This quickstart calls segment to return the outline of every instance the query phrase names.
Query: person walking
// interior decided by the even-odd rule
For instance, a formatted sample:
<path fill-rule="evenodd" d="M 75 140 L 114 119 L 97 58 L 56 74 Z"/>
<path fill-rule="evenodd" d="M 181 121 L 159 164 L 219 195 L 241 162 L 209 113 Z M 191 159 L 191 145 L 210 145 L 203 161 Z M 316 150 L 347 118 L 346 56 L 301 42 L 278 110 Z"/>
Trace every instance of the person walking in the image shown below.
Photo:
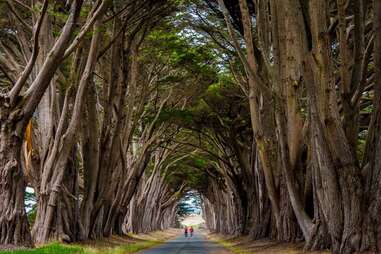
<path fill-rule="evenodd" d="M 188 228 L 186 225 L 184 228 L 184 234 L 185 238 L 188 237 Z"/>
<path fill-rule="evenodd" d="M 190 234 L 190 237 L 194 236 L 193 235 L 194 230 L 192 226 L 190 226 L 189 230 Z"/>

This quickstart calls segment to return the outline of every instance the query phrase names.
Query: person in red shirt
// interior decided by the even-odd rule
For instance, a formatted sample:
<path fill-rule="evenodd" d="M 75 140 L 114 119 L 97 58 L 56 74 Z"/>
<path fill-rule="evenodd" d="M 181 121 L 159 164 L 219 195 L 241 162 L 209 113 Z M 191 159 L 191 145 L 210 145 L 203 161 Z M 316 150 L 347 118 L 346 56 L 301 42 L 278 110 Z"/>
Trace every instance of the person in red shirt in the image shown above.
<path fill-rule="evenodd" d="M 191 238 L 193 235 L 194 230 L 192 226 L 189 228 L 190 236 Z"/>
<path fill-rule="evenodd" d="M 184 227 L 184 236 L 187 237 L 188 235 L 188 227 Z"/>

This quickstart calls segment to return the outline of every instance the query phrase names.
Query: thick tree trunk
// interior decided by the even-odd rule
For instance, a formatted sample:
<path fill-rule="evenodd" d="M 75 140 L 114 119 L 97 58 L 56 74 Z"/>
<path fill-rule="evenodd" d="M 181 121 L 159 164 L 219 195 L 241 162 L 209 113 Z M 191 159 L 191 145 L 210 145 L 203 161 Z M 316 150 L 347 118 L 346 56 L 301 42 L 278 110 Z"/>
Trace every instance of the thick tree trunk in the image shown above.
<path fill-rule="evenodd" d="M 373 22 L 373 28 L 375 37 L 374 42 L 374 71 L 375 75 L 374 92 L 374 96 L 373 103 L 374 107 L 370 124 L 368 130 L 367 144 L 364 161 L 364 167 L 363 171 L 365 182 L 365 193 L 363 203 L 363 214 L 368 214 L 364 218 L 362 229 L 363 237 L 362 235 L 361 249 L 374 251 L 376 253 L 381 252 L 381 220 L 380 216 L 381 210 L 381 1 L 377 1 L 375 0 L 373 4 L 374 13 Z"/>
<path fill-rule="evenodd" d="M 261 168 L 261 164 L 259 156 L 255 156 L 254 169 L 254 185 L 255 195 L 252 199 L 254 203 L 252 205 L 253 212 L 252 219 L 252 225 L 250 235 L 253 239 L 261 239 L 267 237 L 276 238 L 277 230 L 276 228 L 274 229 L 271 224 L 272 224 L 271 219 L 272 219 L 271 212 L 271 205 L 267 195 L 267 191 L 265 185 L 265 180 L 263 175 L 263 171 Z"/>
<path fill-rule="evenodd" d="M 275 116 L 277 125 L 278 141 L 280 146 L 279 151 L 283 176 L 282 179 L 287 190 L 288 194 L 283 200 L 290 199 L 289 203 L 285 202 L 285 212 L 291 203 L 297 221 L 305 239 L 309 241 L 311 237 L 312 225 L 312 221 L 304 210 L 304 205 L 302 201 L 302 189 L 297 178 L 297 174 L 303 174 L 303 170 L 298 162 L 301 152 L 302 140 L 303 136 L 301 134 L 303 122 L 300 113 L 298 97 L 300 96 L 302 83 L 302 74 L 301 69 L 304 55 L 307 51 L 307 41 L 301 9 L 300 2 L 292 0 L 281 1 L 271 1 L 271 9 L 274 15 L 272 22 L 272 31 L 274 43 L 274 58 L 275 64 L 273 78 L 274 86 L 277 92 L 276 103 L 277 103 Z M 290 215 L 290 220 L 293 216 L 294 215 Z"/>
<path fill-rule="evenodd" d="M 310 100 L 312 145 L 314 156 L 312 162 L 315 168 L 313 176 L 316 182 L 316 190 L 319 203 L 328 224 L 328 230 L 331 237 L 333 253 L 351 253 L 360 249 L 362 216 L 361 209 L 361 198 L 363 194 L 363 188 L 360 176 L 360 172 L 344 131 L 340 122 L 334 85 L 332 65 L 329 56 L 330 43 L 328 38 L 327 15 L 328 7 L 326 2 L 322 0 L 316 0 L 310 5 L 311 30 L 313 45 L 313 55 L 309 57 L 308 63 L 313 70 L 314 83 L 308 82 L 308 89 Z"/>
<path fill-rule="evenodd" d="M 86 102 L 85 120 L 82 127 L 83 133 L 82 147 L 84 174 L 84 196 L 81 205 L 81 240 L 85 240 L 89 238 L 91 223 L 91 213 L 94 207 L 94 200 L 96 193 L 96 187 L 98 182 L 100 150 L 99 145 L 99 129 L 96 117 L 97 113 L 96 108 L 95 86 L 90 86 L 88 96 Z M 93 125 L 92 129 L 87 127 Z"/>
<path fill-rule="evenodd" d="M 0 165 L 2 172 L 2 181 L 1 194 L 5 201 L 9 201 L 1 206 L 0 216 L 1 220 L 0 225 L 0 238 L 2 243 L 13 243 L 13 244 L 30 246 L 31 238 L 24 208 L 24 180 L 23 173 L 21 168 L 20 155 L 24 131 L 29 121 L 41 100 L 53 77 L 57 68 L 62 61 L 64 52 L 69 43 L 75 24 L 80 12 L 83 1 L 77 0 L 72 2 L 69 15 L 60 35 L 56 41 L 44 63 L 23 98 L 20 93 L 23 87 L 24 87 L 32 69 L 28 65 L 23 73 L 21 73 L 18 81 L 6 97 L 0 96 L 0 125 L 1 129 L 0 138 L 1 147 L 0 152 Z M 28 62 L 31 64 L 36 60 L 35 56 Z M 41 27 L 41 22 L 38 26 L 37 32 Z M 45 12 L 47 6 L 45 3 Z M 38 36 L 34 34 L 38 40 Z"/>
<path fill-rule="evenodd" d="M 67 241 L 72 241 L 77 240 L 78 234 L 77 228 L 79 224 L 78 198 L 73 195 L 77 190 L 77 186 L 72 186 L 70 179 L 76 179 L 77 172 L 71 176 L 67 168 L 69 164 L 68 162 L 75 143 L 76 130 L 79 125 L 80 119 L 83 113 L 83 106 L 85 99 L 85 92 L 92 77 L 98 50 L 98 44 L 101 35 L 98 29 L 101 23 L 97 20 L 93 28 L 94 32 L 83 72 L 80 77 L 72 111 L 71 120 L 68 119 L 68 110 L 74 88 L 70 87 L 67 93 L 59 126 L 55 135 L 54 144 L 52 148 L 49 152 L 48 158 L 43 167 L 41 186 L 36 223 L 33 229 L 33 236 L 36 242 L 43 243 L 58 236 L 58 240 Z M 74 203 L 71 202 L 69 196 L 74 196 Z M 68 184 L 65 183 L 65 179 L 68 179 Z M 69 231 L 70 235 L 64 234 Z M 76 73 L 76 68 L 72 73 Z M 78 184 L 78 180 L 73 182 Z M 66 232 L 62 229 L 66 227 Z M 71 224 L 75 226 L 68 226 Z"/>
<path fill-rule="evenodd" d="M 24 204 L 24 197 L 25 185 L 23 173 L 20 162 L 22 139 L 16 131 L 17 127 L 17 123 L 8 112 L 7 104 L 4 99 L 0 96 L 0 171 L 1 175 L 0 194 L 0 200 L 2 200 L 0 207 L 0 244 L 11 244 L 28 247 L 32 246 L 30 231 L 25 209 Z"/>
<path fill-rule="evenodd" d="M 64 178 L 62 181 L 61 187 L 59 192 L 55 194 L 55 201 L 51 199 L 52 194 L 48 195 L 41 195 L 39 196 L 36 220 L 32 231 L 34 240 L 37 243 L 43 243 L 50 240 L 57 240 L 61 242 L 71 242 L 79 240 L 79 219 L 78 178 L 79 176 L 74 164 L 71 161 L 66 168 Z M 51 217 L 50 221 L 47 220 Z"/>
<path fill-rule="evenodd" d="M 111 59 L 109 77 L 109 82 L 105 86 L 103 108 L 104 106 L 104 118 L 100 127 L 99 152 L 102 156 L 94 159 L 99 160 L 97 163 L 99 168 L 94 176 L 95 183 L 88 183 L 94 185 L 93 197 L 89 196 L 87 202 L 92 203 L 90 221 L 94 221 L 86 231 L 89 231 L 89 236 L 93 239 L 101 238 L 105 235 L 104 228 L 111 211 L 114 197 L 114 202 L 119 202 L 117 193 L 120 191 L 121 185 L 118 174 L 120 174 L 122 169 L 120 165 L 120 156 L 123 155 L 120 150 L 121 148 L 119 140 L 119 136 L 123 129 L 123 123 L 122 118 L 126 115 L 124 110 L 126 93 L 129 82 L 128 78 L 130 62 L 129 59 L 130 54 L 131 38 L 128 38 L 128 42 L 126 46 L 122 44 L 122 36 L 113 43 L 111 50 Z M 117 34 L 121 28 L 122 24 L 120 19 L 115 19 L 113 26 L 113 35 Z M 112 228 L 110 223 L 107 228 L 109 233 Z M 86 170 L 97 170 L 89 168 Z M 112 113 L 116 109 L 116 114 Z"/>

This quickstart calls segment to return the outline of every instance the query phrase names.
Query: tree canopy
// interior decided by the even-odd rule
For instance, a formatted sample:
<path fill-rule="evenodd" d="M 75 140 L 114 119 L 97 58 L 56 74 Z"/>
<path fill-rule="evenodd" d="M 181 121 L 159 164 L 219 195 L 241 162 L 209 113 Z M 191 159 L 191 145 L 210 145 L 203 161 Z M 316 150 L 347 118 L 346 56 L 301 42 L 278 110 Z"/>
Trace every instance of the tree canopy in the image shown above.
<path fill-rule="evenodd" d="M 249 235 L 251 239 L 265 238 L 285 242 L 305 241 L 304 250 L 331 249 L 333 253 L 349 254 L 364 251 L 378 253 L 381 249 L 381 153 L 381 2 L 377 0 L 117 0 L 58 0 L 5 0 L 0 2 L 0 185 L 0 244 L 31 246 L 54 240 L 71 242 L 164 229 L 176 225 L 176 220 L 195 212 L 189 202 L 200 208 L 209 230 L 234 236 Z"/>

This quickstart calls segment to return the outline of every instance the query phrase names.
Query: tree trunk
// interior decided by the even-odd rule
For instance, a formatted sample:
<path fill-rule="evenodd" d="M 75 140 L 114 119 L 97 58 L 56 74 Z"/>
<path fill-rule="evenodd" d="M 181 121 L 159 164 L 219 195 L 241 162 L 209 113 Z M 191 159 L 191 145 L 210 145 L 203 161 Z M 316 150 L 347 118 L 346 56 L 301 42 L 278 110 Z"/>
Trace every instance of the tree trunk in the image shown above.
<path fill-rule="evenodd" d="M 361 250 L 369 250 L 378 253 L 381 251 L 381 221 L 380 217 L 381 209 L 381 1 L 377 1 L 375 0 L 373 4 L 374 13 L 373 22 L 373 28 L 375 37 L 374 42 L 374 68 L 375 78 L 373 103 L 374 107 L 370 125 L 369 123 L 366 151 L 365 150 L 364 167 L 363 171 L 365 182 L 365 193 L 363 203 L 363 214 L 366 214 L 363 221 L 362 232 L 363 233 L 361 245 Z"/>
<path fill-rule="evenodd" d="M 78 189 L 76 186 L 71 186 L 70 179 L 68 184 L 73 188 L 68 189 L 65 185 L 65 180 L 69 173 L 67 168 L 69 164 L 68 162 L 75 143 L 76 128 L 79 126 L 80 118 L 83 114 L 83 106 L 85 99 L 85 92 L 89 83 L 92 78 L 101 34 L 97 30 L 100 26 L 100 22 L 96 21 L 93 28 L 95 34 L 92 38 L 90 48 L 85 63 L 86 63 L 82 74 L 79 79 L 79 83 L 74 102 L 72 113 L 70 120 L 68 114 L 68 108 L 71 101 L 74 86 L 70 87 L 66 96 L 63 111 L 54 141 L 54 145 L 50 151 L 46 162 L 43 166 L 43 169 L 37 216 L 36 220 L 37 222 L 33 229 L 33 236 L 37 243 L 43 243 L 58 236 L 58 240 L 67 241 L 72 241 L 77 240 L 78 235 L 77 228 L 79 218 L 77 209 L 79 200 L 74 196 L 74 206 L 68 196 L 73 196 L 72 192 Z M 72 235 L 68 235 L 62 232 L 65 226 Z M 77 69 L 73 70 L 75 78 Z M 74 216 L 68 216 L 67 213 L 74 214 Z M 74 226 L 69 226 L 72 222 Z M 69 229 L 74 228 L 74 232 Z M 72 175 L 76 176 L 76 172 Z"/>
<path fill-rule="evenodd" d="M 361 198 L 363 194 L 363 188 L 360 176 L 360 172 L 344 131 L 341 126 L 332 74 L 332 64 L 329 57 L 329 45 L 326 15 L 328 8 L 325 1 L 317 0 L 312 3 L 310 7 L 312 42 L 313 40 L 313 55 L 309 57 L 308 63 L 313 70 L 314 83 L 308 82 L 307 88 L 310 98 L 312 146 L 314 153 L 313 163 L 315 170 L 316 189 L 318 200 L 328 225 L 328 230 L 330 234 L 332 243 L 332 249 L 334 253 L 351 253 L 360 249 L 362 216 L 361 211 Z"/>
<path fill-rule="evenodd" d="M 17 127 L 17 121 L 13 120 L 6 102 L 4 98 L 0 97 L 0 170 L 1 174 L 0 197 L 2 201 L 0 208 L 0 244 L 11 244 L 28 247 L 32 246 L 31 237 L 29 229 L 29 225 L 24 206 L 24 197 L 25 185 L 23 173 L 20 162 L 22 139 L 16 131 Z"/>
<path fill-rule="evenodd" d="M 253 214 L 252 218 L 253 220 L 250 235 L 253 239 L 261 239 L 266 237 L 275 238 L 277 233 L 277 228 L 273 229 L 271 221 L 271 212 L 269 212 L 271 209 L 271 205 L 267 195 L 265 184 L 265 180 L 263 175 L 263 171 L 261 168 L 261 164 L 260 159 L 258 155 L 256 155 L 254 161 L 254 183 L 255 195 L 252 199 L 254 203 L 252 204 Z"/>
<path fill-rule="evenodd" d="M 79 210 L 78 187 L 78 173 L 74 163 L 70 162 L 65 169 L 64 177 L 61 184 L 60 191 L 54 194 L 54 201 L 52 198 L 53 194 L 47 195 L 41 195 L 39 196 L 36 220 L 32 232 L 35 243 L 44 243 L 50 240 L 57 240 L 61 242 L 73 242 L 79 240 Z"/>
<path fill-rule="evenodd" d="M 82 149 L 83 158 L 84 178 L 84 196 L 81 205 L 81 240 L 88 240 L 91 226 L 91 213 L 94 207 L 94 200 L 96 193 L 96 187 L 98 182 L 99 166 L 99 160 L 100 156 L 99 145 L 100 134 L 97 120 L 96 101 L 95 87 L 91 85 L 86 102 L 85 120 L 82 128 L 83 132 Z M 87 128 L 92 124 L 93 128 Z"/>
<path fill-rule="evenodd" d="M 2 172 L 2 185 L 0 194 L 6 202 L 0 208 L 0 239 L 1 243 L 10 243 L 20 245 L 31 246 L 31 239 L 28 224 L 24 208 L 24 178 L 21 166 L 21 149 L 24 131 L 29 121 L 36 109 L 49 85 L 52 78 L 59 65 L 63 60 L 64 51 L 68 46 L 71 36 L 83 3 L 81 0 L 77 0 L 72 2 L 70 9 L 70 13 L 61 32 L 44 63 L 28 89 L 25 96 L 21 96 L 20 93 L 25 84 L 31 72 L 28 65 L 23 73 L 20 74 L 19 80 L 6 97 L 0 96 L 0 127 L 1 131 L 0 136 L 0 165 Z"/>

